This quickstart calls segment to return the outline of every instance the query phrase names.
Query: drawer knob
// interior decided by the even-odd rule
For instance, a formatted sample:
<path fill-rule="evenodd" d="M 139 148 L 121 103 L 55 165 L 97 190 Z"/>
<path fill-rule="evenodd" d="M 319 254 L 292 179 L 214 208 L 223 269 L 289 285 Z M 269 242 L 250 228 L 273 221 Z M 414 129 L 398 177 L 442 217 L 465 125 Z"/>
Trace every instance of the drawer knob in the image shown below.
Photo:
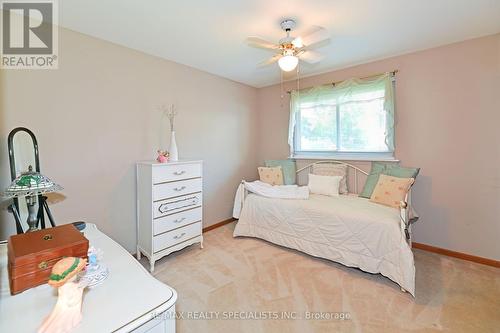
<path fill-rule="evenodd" d="M 175 239 L 179 239 L 186 235 L 186 233 L 184 232 L 179 235 L 174 236 L 173 238 Z"/>
<path fill-rule="evenodd" d="M 181 175 L 187 172 L 183 170 L 181 171 L 175 171 L 174 174 L 177 175 Z"/>
<path fill-rule="evenodd" d="M 179 218 L 173 221 L 175 223 L 180 223 L 186 219 L 184 216 L 183 218 Z"/>
<path fill-rule="evenodd" d="M 48 267 L 48 263 L 45 261 L 43 261 L 39 263 L 38 268 L 43 269 L 49 268 Z"/>
<path fill-rule="evenodd" d="M 177 187 L 173 189 L 176 191 L 181 191 L 187 188 L 185 187 L 187 186 L 180 186 L 182 187 Z"/>

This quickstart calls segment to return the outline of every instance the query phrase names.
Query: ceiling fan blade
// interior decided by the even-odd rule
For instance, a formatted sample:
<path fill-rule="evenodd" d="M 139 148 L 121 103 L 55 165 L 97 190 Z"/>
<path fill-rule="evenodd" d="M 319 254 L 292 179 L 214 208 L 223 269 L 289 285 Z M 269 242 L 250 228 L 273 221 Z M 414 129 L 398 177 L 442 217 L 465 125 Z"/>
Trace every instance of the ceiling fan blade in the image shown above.
<path fill-rule="evenodd" d="M 319 48 L 328 45 L 331 41 L 331 39 L 329 38 L 320 42 L 316 43 L 309 47 L 310 46 L 305 46 L 299 49 L 300 50 L 307 50 Z"/>
<path fill-rule="evenodd" d="M 304 47 L 304 44 L 302 39 L 300 36 L 296 38 L 292 41 L 292 43 L 296 48 L 300 48 Z"/>
<path fill-rule="evenodd" d="M 303 45 L 299 47 L 302 47 L 304 46 L 309 48 L 313 45 L 317 44 L 321 42 L 329 42 L 330 37 L 327 30 L 323 28 L 318 26 L 314 26 L 306 35 L 299 37 L 298 37 L 293 41 L 298 40 L 297 43 L 301 43 Z"/>
<path fill-rule="evenodd" d="M 299 55 L 299 59 L 303 61 L 308 63 L 313 64 L 320 62 L 324 57 L 323 55 L 318 52 L 313 51 L 309 50 L 305 50 Z"/>
<path fill-rule="evenodd" d="M 275 44 L 265 40 L 258 37 L 249 37 L 246 39 L 246 43 L 250 46 L 258 48 L 269 49 L 273 49 L 271 50 L 278 49 L 279 49 L 279 45 Z"/>
<path fill-rule="evenodd" d="M 258 64 L 258 67 L 263 67 L 274 63 L 278 61 L 282 56 L 281 54 L 277 54 L 272 57 Z"/>

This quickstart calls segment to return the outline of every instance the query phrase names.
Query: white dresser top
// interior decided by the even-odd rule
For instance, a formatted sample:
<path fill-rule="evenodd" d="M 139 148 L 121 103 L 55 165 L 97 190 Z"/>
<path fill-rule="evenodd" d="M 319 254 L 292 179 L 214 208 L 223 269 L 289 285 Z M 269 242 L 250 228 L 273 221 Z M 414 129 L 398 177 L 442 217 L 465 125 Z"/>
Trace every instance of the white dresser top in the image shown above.
<path fill-rule="evenodd" d="M 137 164 L 145 165 L 158 166 L 175 165 L 190 164 L 197 163 L 201 163 L 204 161 L 200 160 L 181 160 L 173 162 L 174 161 L 170 161 L 166 163 L 160 163 L 155 160 L 151 161 L 152 160 L 149 160 L 145 161 L 138 161 Z"/>
<path fill-rule="evenodd" d="M 151 313 L 161 313 L 175 304 L 177 297 L 175 290 L 158 281 L 147 272 L 128 252 L 106 235 L 98 230 L 94 224 L 87 224 L 84 234 L 92 246 L 103 250 L 103 263 L 109 268 L 110 274 L 103 284 L 92 289 L 85 289 L 82 307 L 83 320 L 72 332 L 115 332 L 128 331 L 152 319 Z M 56 291 L 47 284 L 30 289 L 14 296 L 10 295 L 7 266 L 7 246 L 4 242 L 0 247 L 0 332 L 35 332 L 45 316 L 49 314 L 57 300 Z"/>

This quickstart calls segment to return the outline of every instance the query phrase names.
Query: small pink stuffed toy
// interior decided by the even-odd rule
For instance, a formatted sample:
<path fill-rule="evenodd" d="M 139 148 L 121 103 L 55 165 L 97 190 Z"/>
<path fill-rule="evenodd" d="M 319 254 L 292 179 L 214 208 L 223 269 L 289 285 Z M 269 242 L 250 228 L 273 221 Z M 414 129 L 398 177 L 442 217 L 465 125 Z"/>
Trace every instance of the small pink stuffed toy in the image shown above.
<path fill-rule="evenodd" d="M 163 151 L 159 150 L 157 151 L 158 155 L 158 156 L 156 160 L 160 163 L 164 163 L 168 162 L 169 154 L 169 152 L 167 151 Z"/>

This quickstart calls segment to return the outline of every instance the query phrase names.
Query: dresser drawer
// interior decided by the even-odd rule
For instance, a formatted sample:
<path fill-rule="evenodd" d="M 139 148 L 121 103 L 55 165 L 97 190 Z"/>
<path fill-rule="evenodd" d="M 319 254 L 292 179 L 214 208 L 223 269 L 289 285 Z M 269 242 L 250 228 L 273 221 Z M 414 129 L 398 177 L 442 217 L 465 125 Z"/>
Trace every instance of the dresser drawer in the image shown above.
<path fill-rule="evenodd" d="M 197 208 L 191 209 L 184 211 L 172 215 L 168 215 L 154 220 L 153 223 L 153 234 L 156 235 L 193 223 L 193 222 L 197 222 L 202 220 L 202 211 L 201 207 Z"/>
<path fill-rule="evenodd" d="M 167 199 L 159 201 L 153 202 L 153 218 L 158 218 L 163 216 L 172 214 L 192 208 L 198 207 L 202 205 L 202 193 L 196 193 L 173 198 Z"/>
<path fill-rule="evenodd" d="M 152 170 L 152 176 L 153 184 L 157 184 L 161 183 L 200 177 L 202 176 L 202 171 L 201 164 L 196 164 L 180 164 L 170 165 L 166 164 L 161 166 L 155 166 Z"/>
<path fill-rule="evenodd" d="M 201 235 L 202 231 L 202 222 L 197 222 L 168 232 L 153 237 L 153 248 L 154 252 L 157 252 L 185 241 L 191 238 Z"/>
<path fill-rule="evenodd" d="M 153 200 L 157 201 L 158 200 L 179 196 L 190 193 L 201 192 L 202 188 L 202 182 L 201 178 L 196 178 L 187 180 L 172 182 L 153 185 Z"/>

